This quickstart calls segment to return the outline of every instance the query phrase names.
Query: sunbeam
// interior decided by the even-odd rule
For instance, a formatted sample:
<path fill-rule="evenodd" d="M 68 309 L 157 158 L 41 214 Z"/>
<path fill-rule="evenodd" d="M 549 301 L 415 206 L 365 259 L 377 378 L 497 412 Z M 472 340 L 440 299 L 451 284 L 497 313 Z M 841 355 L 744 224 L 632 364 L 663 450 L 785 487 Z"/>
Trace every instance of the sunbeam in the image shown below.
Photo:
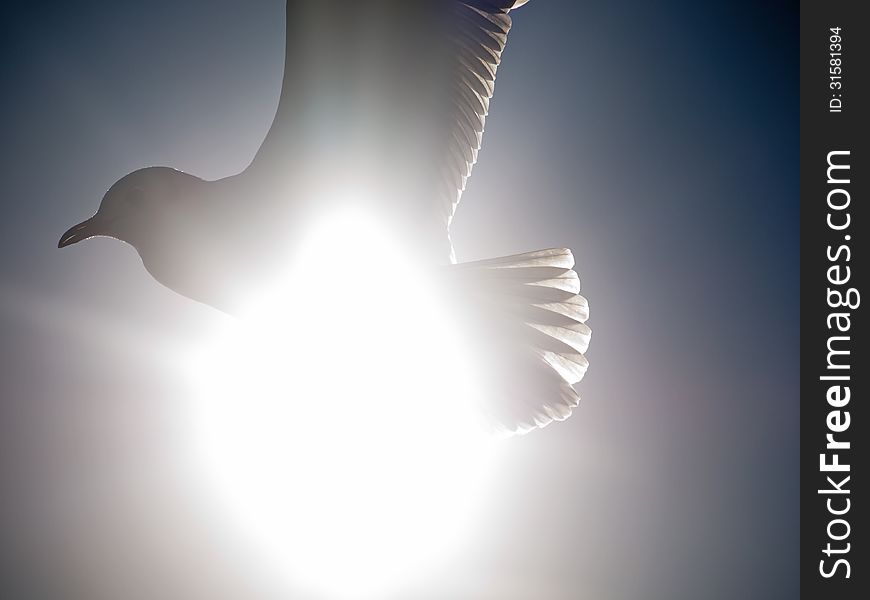
<path fill-rule="evenodd" d="M 392 244 L 387 233 L 356 212 L 327 219 L 313 232 L 280 293 L 274 292 L 204 352 L 195 369 L 197 392 L 193 422 L 197 452 L 215 496 L 253 550 L 299 584 L 336 595 L 357 597 L 381 593 L 431 565 L 439 556 L 460 544 L 482 499 L 493 453 L 492 442 L 474 415 L 475 384 L 473 364 L 460 335 L 431 286 Z M 346 268 L 348 257 L 362 252 L 379 260 L 361 261 L 366 267 Z"/>

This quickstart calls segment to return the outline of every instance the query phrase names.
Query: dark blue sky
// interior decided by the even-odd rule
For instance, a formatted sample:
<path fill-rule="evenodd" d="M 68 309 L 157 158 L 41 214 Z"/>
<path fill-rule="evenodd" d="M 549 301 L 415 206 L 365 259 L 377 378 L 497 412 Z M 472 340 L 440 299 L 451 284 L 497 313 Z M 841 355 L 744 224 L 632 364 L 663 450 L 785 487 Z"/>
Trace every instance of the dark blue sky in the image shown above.
<path fill-rule="evenodd" d="M 515 442 L 497 494 L 502 500 L 481 527 L 489 533 L 411 595 L 436 598 L 786 599 L 798 596 L 798 3 L 534 0 L 516 13 L 478 165 L 456 217 L 453 236 L 460 261 L 564 244 L 573 248 L 592 312 L 591 370 L 580 387 L 584 402 L 572 420 Z M 160 287 L 147 276 L 131 249 L 104 239 L 60 252 L 54 247 L 62 230 L 93 212 L 107 186 L 132 169 L 154 164 L 171 165 L 210 179 L 243 170 L 267 130 L 277 102 L 283 55 L 283 2 L 199 1 L 37 3 L 6 10 L 1 33 L 3 221 L 0 225 L 0 467 L 2 475 L 0 589 L 20 598 L 251 598 L 244 572 L 234 572 L 186 489 L 184 468 L 175 461 L 181 426 L 176 407 L 184 386 L 165 348 L 185 347 L 206 335 L 215 319 L 211 312 Z M 182 542 L 172 535 L 181 523 L 188 532 Z"/>

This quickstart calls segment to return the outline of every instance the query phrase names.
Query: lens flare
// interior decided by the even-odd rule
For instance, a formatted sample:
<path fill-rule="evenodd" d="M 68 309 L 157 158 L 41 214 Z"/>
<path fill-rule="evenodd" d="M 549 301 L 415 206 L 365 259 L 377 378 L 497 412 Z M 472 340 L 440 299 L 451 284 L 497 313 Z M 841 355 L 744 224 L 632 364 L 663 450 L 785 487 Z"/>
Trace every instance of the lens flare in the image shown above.
<path fill-rule="evenodd" d="M 482 503 L 487 475 L 492 471 L 493 443 L 479 426 L 473 410 L 475 394 L 473 361 L 466 354 L 461 335 L 430 283 L 420 276 L 383 231 L 360 214 L 347 214 L 324 221 L 312 234 L 282 287 L 225 332 L 198 361 L 193 419 L 195 448 L 209 488 L 249 551 L 263 557 L 295 585 L 341 597 L 372 597 L 417 576 L 463 542 Z M 344 267 L 360 253 L 378 260 L 354 261 L 354 268 Z"/>

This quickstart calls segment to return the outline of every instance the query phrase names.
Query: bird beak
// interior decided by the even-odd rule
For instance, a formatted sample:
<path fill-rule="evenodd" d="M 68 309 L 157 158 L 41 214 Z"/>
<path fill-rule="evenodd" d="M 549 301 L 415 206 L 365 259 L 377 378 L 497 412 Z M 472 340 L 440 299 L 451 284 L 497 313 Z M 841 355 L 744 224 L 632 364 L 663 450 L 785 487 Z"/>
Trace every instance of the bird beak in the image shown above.
<path fill-rule="evenodd" d="M 101 234 L 103 229 L 101 226 L 102 219 L 97 215 L 94 216 L 72 227 L 62 235 L 58 243 L 58 248 L 63 248 L 81 241 Z"/>

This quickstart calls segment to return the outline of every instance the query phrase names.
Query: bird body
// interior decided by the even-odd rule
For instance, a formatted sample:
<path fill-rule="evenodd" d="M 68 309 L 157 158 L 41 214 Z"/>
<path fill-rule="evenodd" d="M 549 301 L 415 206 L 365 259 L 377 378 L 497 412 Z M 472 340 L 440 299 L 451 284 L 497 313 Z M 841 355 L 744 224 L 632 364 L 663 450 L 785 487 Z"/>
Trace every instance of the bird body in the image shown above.
<path fill-rule="evenodd" d="M 152 277 L 182 295 L 234 314 L 288 267 L 309 224 L 345 206 L 361 207 L 394 232 L 408 257 L 422 269 L 437 271 L 439 281 L 479 330 L 480 351 L 490 356 L 493 397 L 488 413 L 498 429 L 515 433 L 567 417 L 579 400 L 572 386 L 587 369 L 584 354 L 589 336 L 586 302 L 581 296 L 570 250 L 558 249 L 450 266 L 455 260 L 448 229 L 479 150 L 496 73 L 511 25 L 510 11 L 528 0 L 288 0 L 285 69 L 281 96 L 274 122 L 254 160 L 243 173 L 213 182 L 165 167 L 144 168 L 121 179 L 107 192 L 96 215 L 63 234 L 60 248 L 96 235 L 114 237 L 134 245 Z M 377 257 L 349 255 L 342 269 L 353 269 Z"/>

